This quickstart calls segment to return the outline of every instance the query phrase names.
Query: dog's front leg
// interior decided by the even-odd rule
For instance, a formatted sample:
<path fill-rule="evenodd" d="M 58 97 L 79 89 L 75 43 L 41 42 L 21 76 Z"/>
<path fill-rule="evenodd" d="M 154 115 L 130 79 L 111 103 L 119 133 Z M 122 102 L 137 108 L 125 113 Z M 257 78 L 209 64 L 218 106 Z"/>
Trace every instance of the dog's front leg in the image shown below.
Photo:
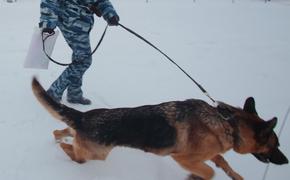
<path fill-rule="evenodd" d="M 231 168 L 227 162 L 221 155 L 218 155 L 216 156 L 210 160 L 215 163 L 217 167 L 219 167 L 223 169 L 225 173 L 229 176 L 234 180 L 243 180 L 243 177 L 242 177 Z"/>
<path fill-rule="evenodd" d="M 176 162 L 180 164 L 183 168 L 191 172 L 192 174 L 193 175 L 189 176 L 188 180 L 210 180 L 213 178 L 214 174 L 214 172 L 212 168 L 203 162 L 196 161 L 194 157 L 190 154 L 186 155 L 178 155 L 172 156 Z"/>

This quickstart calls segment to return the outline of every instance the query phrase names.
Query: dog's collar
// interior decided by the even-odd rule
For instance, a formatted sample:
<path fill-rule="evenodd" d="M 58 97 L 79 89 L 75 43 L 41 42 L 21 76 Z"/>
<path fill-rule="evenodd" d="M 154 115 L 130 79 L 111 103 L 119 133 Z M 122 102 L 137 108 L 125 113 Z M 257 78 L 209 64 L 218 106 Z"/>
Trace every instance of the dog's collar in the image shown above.
<path fill-rule="evenodd" d="M 235 114 L 231 112 L 223 103 L 219 103 L 216 107 L 217 110 L 219 114 L 223 119 L 228 121 L 229 120 L 233 119 L 234 115 Z"/>

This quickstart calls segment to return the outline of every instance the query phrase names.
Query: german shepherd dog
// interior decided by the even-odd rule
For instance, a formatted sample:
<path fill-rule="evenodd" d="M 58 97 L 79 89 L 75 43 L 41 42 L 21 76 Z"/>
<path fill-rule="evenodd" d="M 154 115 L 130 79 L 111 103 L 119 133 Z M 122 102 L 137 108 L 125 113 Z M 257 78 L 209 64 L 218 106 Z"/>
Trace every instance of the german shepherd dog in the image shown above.
<path fill-rule="evenodd" d="M 47 94 L 36 78 L 32 79 L 32 88 L 35 95 L 38 100 L 53 116 L 67 124 L 68 128 L 61 130 L 56 130 L 53 132 L 56 140 L 60 142 L 60 146 L 69 157 L 74 161 L 82 164 L 88 160 L 105 160 L 112 148 L 119 146 L 123 146 L 141 149 L 141 150 L 163 156 L 168 155 L 172 157 L 181 167 L 191 172 L 189 179 L 201 179 L 208 180 L 213 178 L 214 172 L 212 168 L 205 164 L 205 161 L 210 160 L 225 171 L 232 179 L 239 180 L 244 179 L 231 168 L 221 155 L 231 149 L 242 154 L 251 153 L 259 160 L 265 163 L 284 164 L 288 163 L 286 156 L 278 149 L 279 145 L 277 136 L 273 130 L 277 122 L 277 117 L 265 122 L 256 114 L 254 98 L 250 97 L 246 101 L 243 109 L 233 107 L 224 103 L 220 102 L 218 106 L 214 107 L 201 100 L 192 99 L 184 101 L 176 101 L 168 102 L 156 105 L 148 105 L 132 108 L 100 109 L 96 109 L 85 112 L 81 112 L 77 110 L 56 102 Z M 64 143 L 61 139 L 68 136 L 74 137 L 72 144 Z"/>

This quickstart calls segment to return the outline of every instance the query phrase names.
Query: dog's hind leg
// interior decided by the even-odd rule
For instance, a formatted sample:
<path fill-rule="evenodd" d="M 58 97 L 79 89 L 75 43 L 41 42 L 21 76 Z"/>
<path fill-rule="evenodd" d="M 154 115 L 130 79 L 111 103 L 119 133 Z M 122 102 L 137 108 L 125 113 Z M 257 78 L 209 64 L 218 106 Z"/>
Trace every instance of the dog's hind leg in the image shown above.
<path fill-rule="evenodd" d="M 73 141 L 73 145 L 65 143 L 60 143 L 60 145 L 63 150 L 71 159 L 72 160 L 78 163 L 84 163 L 90 158 L 87 158 L 87 153 L 86 149 L 82 148 L 78 142 L 78 138 L 75 138 L 78 136 L 76 136 Z"/>
<path fill-rule="evenodd" d="M 243 180 L 243 177 L 242 177 L 231 168 L 227 162 L 221 155 L 218 155 L 213 158 L 210 160 L 216 164 L 216 166 L 222 168 L 226 174 L 234 180 Z"/>
<path fill-rule="evenodd" d="M 87 161 L 88 160 L 105 160 L 107 156 L 113 147 L 110 146 L 100 145 L 85 138 L 84 138 L 77 133 L 75 133 L 74 139 L 72 145 L 64 143 L 59 144 L 64 151 L 71 159 L 72 160 L 79 163 L 83 163 Z"/>
<path fill-rule="evenodd" d="M 60 138 L 61 138 L 64 136 L 72 136 L 74 137 L 73 142 L 72 144 L 63 143 L 60 143 L 60 146 L 63 150 L 71 159 L 72 160 L 79 163 L 84 163 L 85 161 L 89 159 L 85 156 L 87 155 L 85 147 L 81 147 L 81 142 L 82 140 L 77 133 L 70 128 L 66 128 L 66 129 L 57 132 Z"/>
<path fill-rule="evenodd" d="M 81 149 L 79 149 L 79 153 L 88 160 L 105 160 L 110 152 L 112 150 L 113 146 L 107 145 L 102 145 L 95 142 L 93 142 L 87 139 L 82 139 L 77 136 L 76 136 L 75 140 L 76 139 L 78 143 L 78 146 L 76 147 L 81 147 Z"/>
<path fill-rule="evenodd" d="M 76 156 L 74 147 L 72 146 L 74 145 L 63 143 L 60 144 L 60 145 L 63 150 L 71 159 L 72 160 L 79 163 L 84 163 L 85 161 L 85 159 L 82 159 Z"/>
<path fill-rule="evenodd" d="M 210 180 L 214 176 L 214 172 L 212 168 L 206 164 L 202 162 L 198 162 L 192 159 L 191 155 L 185 155 L 181 156 L 177 156 L 179 157 L 173 156 L 172 156 L 174 159 L 176 161 L 185 169 L 191 172 L 192 174 L 189 178 L 189 179 L 194 180 Z"/>

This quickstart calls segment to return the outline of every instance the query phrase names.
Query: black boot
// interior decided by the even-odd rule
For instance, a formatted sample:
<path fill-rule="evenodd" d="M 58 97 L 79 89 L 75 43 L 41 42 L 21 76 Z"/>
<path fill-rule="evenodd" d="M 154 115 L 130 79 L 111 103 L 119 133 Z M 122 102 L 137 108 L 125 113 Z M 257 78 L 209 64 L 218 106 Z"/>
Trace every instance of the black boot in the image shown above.
<path fill-rule="evenodd" d="M 87 105 L 91 105 L 91 100 L 88 99 L 83 97 L 79 97 L 81 98 L 67 98 L 67 101 L 72 104 L 78 104 Z"/>

